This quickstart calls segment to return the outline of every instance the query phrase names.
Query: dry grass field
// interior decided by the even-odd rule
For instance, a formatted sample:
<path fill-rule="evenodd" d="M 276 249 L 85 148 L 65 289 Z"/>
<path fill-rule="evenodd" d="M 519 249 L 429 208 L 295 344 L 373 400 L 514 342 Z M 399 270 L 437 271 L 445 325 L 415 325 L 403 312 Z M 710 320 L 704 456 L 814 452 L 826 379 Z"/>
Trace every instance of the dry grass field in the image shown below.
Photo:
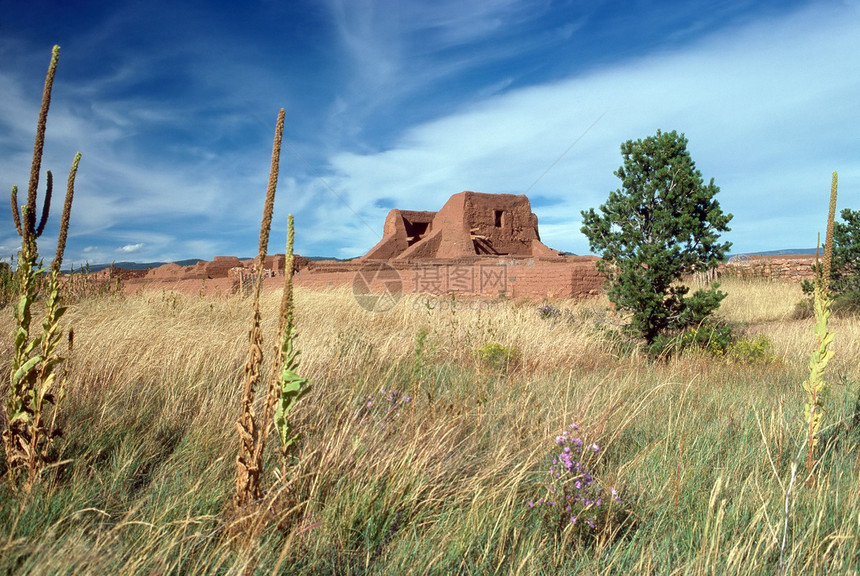
<path fill-rule="evenodd" d="M 247 298 L 216 299 L 165 292 L 86 299 L 71 306 L 63 322 L 76 331 L 55 462 L 29 495 L 13 495 L 4 483 L 0 500 L 0 573 L 13 574 L 857 574 L 860 561 L 860 317 L 833 318 L 835 356 L 827 368 L 829 389 L 814 484 L 806 481 L 802 384 L 815 341 L 811 320 L 791 319 L 801 289 L 793 284 L 729 281 L 720 314 L 748 342 L 765 335 L 773 347 L 762 356 L 686 352 L 666 360 L 652 360 L 618 332 L 619 320 L 603 299 L 549 302 L 561 315 L 543 318 L 536 302 L 453 300 L 406 296 L 389 312 L 373 314 L 361 309 L 347 290 L 295 293 L 301 374 L 312 380 L 312 389 L 294 408 L 290 418 L 302 438 L 283 467 L 277 452 L 267 455 L 267 498 L 250 527 L 236 531 L 231 516 L 241 386 L 251 311 Z M 547 496 L 556 437 L 575 422 L 583 441 L 601 447 L 585 462 L 596 486 L 617 491 L 619 501 L 597 507 L 599 530 L 554 519 L 555 510 L 529 504 Z M 262 300 L 266 359 L 273 357 L 279 292 L 268 292 Z M 2 358 L 8 374 L 13 318 L 8 307 L 0 312 Z M 798 478 L 791 482 L 792 462 L 799 461 Z"/>

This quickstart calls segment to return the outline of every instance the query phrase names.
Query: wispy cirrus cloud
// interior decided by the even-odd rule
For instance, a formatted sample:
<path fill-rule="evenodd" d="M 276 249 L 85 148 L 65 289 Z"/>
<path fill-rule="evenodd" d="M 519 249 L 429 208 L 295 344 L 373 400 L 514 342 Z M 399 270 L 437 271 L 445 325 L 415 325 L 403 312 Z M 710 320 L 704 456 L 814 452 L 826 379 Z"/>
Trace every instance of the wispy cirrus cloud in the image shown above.
<path fill-rule="evenodd" d="M 520 0 L 499 0 L 475 4 L 447 1 L 433 3 L 399 2 L 392 0 L 351 2 L 343 0 L 329 0 L 327 4 L 332 15 L 337 35 L 346 63 L 341 69 L 344 79 L 328 113 L 327 131 L 339 144 L 351 149 L 360 149 L 368 135 L 368 124 L 372 123 L 374 132 L 395 133 L 406 122 L 426 119 L 450 109 L 477 94 L 501 90 L 512 82 L 511 78 L 500 79 L 478 71 L 509 59 L 520 58 L 554 38 L 552 34 L 528 34 L 531 26 L 547 13 L 548 6 Z M 400 120 L 402 124 L 390 124 L 390 120 Z"/>
<path fill-rule="evenodd" d="M 551 209 L 540 210 L 543 237 L 554 247 L 583 253 L 589 249 L 579 230 L 580 210 L 599 205 L 619 183 L 612 173 L 620 164 L 619 143 L 653 134 L 658 129 L 678 129 L 689 137 L 691 154 L 706 178 L 715 177 L 724 209 L 736 214 L 730 239 L 738 246 L 753 250 L 812 246 L 827 205 L 810 191 L 829 189 L 829 171 L 839 167 L 845 190 L 860 179 L 857 138 L 845 127 L 860 120 L 852 104 L 860 88 L 860 35 L 854 34 L 860 22 L 856 8 L 844 7 L 827 10 L 808 9 L 777 20 L 760 21 L 704 39 L 692 46 L 639 58 L 561 81 L 516 90 L 480 101 L 451 115 L 408 128 L 393 147 L 373 153 L 342 152 L 332 157 L 333 183 L 361 202 L 362 213 L 378 222 L 385 211 L 373 206 L 377 199 L 414 209 L 437 209 L 451 193 L 464 189 L 492 192 L 520 193 L 603 112 L 607 115 L 530 192 L 555 201 Z M 361 226 L 352 225 L 365 246 L 374 240 Z"/>

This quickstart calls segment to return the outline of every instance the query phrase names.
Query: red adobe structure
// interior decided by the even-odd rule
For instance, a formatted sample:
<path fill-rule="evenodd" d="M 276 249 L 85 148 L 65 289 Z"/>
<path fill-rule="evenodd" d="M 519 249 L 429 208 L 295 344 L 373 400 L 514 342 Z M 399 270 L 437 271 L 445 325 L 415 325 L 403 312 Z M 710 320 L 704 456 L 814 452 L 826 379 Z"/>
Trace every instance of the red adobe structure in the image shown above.
<path fill-rule="evenodd" d="M 438 212 L 392 209 L 386 217 L 382 239 L 362 257 L 351 261 L 314 261 L 299 269 L 294 279 L 297 286 L 324 288 L 353 283 L 357 273 L 368 266 L 385 263 L 401 281 L 403 292 L 457 295 L 501 296 L 532 299 L 580 297 L 599 294 L 603 280 L 596 268 L 597 257 L 563 255 L 540 241 L 537 218 L 526 195 L 492 194 L 464 191 L 452 196 Z"/>
<path fill-rule="evenodd" d="M 452 196 L 438 212 L 392 209 L 386 217 L 382 240 L 363 256 L 361 260 L 382 260 L 455 259 L 477 256 L 532 256 L 559 257 L 559 252 L 549 248 L 540 242 L 537 217 L 531 210 L 530 202 L 525 195 L 490 194 L 465 191 Z"/>
<path fill-rule="evenodd" d="M 563 255 L 541 243 L 537 220 L 526 195 L 490 194 L 466 191 L 453 195 L 438 212 L 392 209 L 386 217 L 382 239 L 362 257 L 347 261 L 311 260 L 297 256 L 294 262 L 294 282 L 296 286 L 322 290 L 351 285 L 355 293 L 356 279 L 368 279 L 367 269 L 383 268 L 388 272 L 378 285 L 368 286 L 372 290 L 389 290 L 388 282 L 394 278 L 402 292 L 441 295 L 523 298 L 533 299 L 581 297 L 600 293 L 603 278 L 595 268 L 597 257 Z M 253 272 L 254 260 L 242 261 L 235 257 L 217 257 L 211 262 L 203 262 L 187 267 L 169 264 L 138 274 L 126 280 L 126 289 L 132 289 L 169 284 L 196 292 L 213 291 L 222 290 L 226 293 L 240 289 L 244 278 Z M 279 286 L 282 281 L 276 277 L 284 273 L 284 254 L 266 257 L 264 285 Z"/>

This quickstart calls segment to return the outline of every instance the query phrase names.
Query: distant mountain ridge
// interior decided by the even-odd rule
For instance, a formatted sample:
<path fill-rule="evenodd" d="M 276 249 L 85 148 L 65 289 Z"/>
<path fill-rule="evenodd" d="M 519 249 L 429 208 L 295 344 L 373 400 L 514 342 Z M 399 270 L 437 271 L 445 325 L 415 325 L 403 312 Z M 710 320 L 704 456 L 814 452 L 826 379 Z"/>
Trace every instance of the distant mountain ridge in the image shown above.
<path fill-rule="evenodd" d="M 76 272 L 83 267 L 92 273 L 101 271 L 113 267 L 128 270 L 145 270 L 162 266 L 166 264 L 176 264 L 180 266 L 193 266 L 200 262 L 207 261 L 202 259 L 188 259 L 171 262 L 165 262 L 161 261 L 151 262 L 132 262 L 124 261 L 105 264 L 93 264 L 73 265 Z M 310 261 L 331 260 L 343 261 L 345 260 L 332 257 L 318 257 L 308 257 Z M 254 257 L 238 258 L 241 260 L 249 260 Z M 70 272 L 67 268 L 64 272 Z"/>
<path fill-rule="evenodd" d="M 98 272 L 112 267 L 128 270 L 144 270 L 161 266 L 170 262 L 150 262 L 142 263 L 122 261 L 123 262 L 115 262 L 108 264 L 91 264 L 73 265 L 75 272 L 84 269 L 90 272 Z M 200 259 L 188 259 L 172 262 L 181 266 L 192 266 L 204 260 Z M 68 272 L 68 269 L 63 272 Z"/>
<path fill-rule="evenodd" d="M 816 252 L 815 247 L 810 249 L 787 249 L 766 251 L 750 252 L 735 254 L 731 254 L 731 256 L 738 255 L 746 255 L 750 256 L 755 255 L 769 256 L 788 255 L 807 255 L 812 254 L 813 256 Z"/>

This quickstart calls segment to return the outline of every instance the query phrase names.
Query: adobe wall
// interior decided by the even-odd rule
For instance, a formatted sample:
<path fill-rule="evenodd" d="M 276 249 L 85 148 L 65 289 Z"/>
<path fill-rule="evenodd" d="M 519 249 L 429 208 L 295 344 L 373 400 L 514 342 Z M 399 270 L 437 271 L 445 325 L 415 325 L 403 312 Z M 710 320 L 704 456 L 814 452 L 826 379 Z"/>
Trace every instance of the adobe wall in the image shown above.
<path fill-rule="evenodd" d="M 530 202 L 525 195 L 491 194 L 466 191 L 453 195 L 438 212 L 423 212 L 392 209 L 386 217 L 382 239 L 361 260 L 411 260 L 433 258 L 455 258 L 484 255 L 499 256 L 557 256 L 558 252 L 550 249 L 540 242 L 537 217 L 531 210 Z"/>
<path fill-rule="evenodd" d="M 412 211 L 392 209 L 387 216 L 384 224 L 382 240 L 362 258 L 374 260 L 388 260 L 398 256 L 431 232 L 433 220 L 437 212 Z"/>
<path fill-rule="evenodd" d="M 204 267 L 204 271 L 207 279 L 225 278 L 229 275 L 229 271 L 233 268 L 241 265 L 238 257 L 216 256 L 213 261 L 206 263 Z"/>
<path fill-rule="evenodd" d="M 600 294 L 604 280 L 596 268 L 597 257 L 557 256 L 467 256 L 457 258 L 395 259 L 377 263 L 393 268 L 404 293 L 420 293 L 444 296 L 453 295 L 536 299 L 551 298 L 577 298 Z M 132 271 L 122 277 L 126 289 L 132 292 L 140 288 L 174 288 L 197 292 L 229 294 L 233 292 L 241 275 L 247 281 L 252 278 L 254 260 L 239 261 L 232 258 L 225 257 L 187 267 L 169 264 L 147 271 Z M 813 277 L 810 266 L 815 260 L 810 256 L 784 257 L 753 257 L 720 265 L 716 275 L 744 278 L 766 278 L 774 280 L 798 282 Z M 294 261 L 294 285 L 307 288 L 322 289 L 353 285 L 360 270 L 373 262 L 363 260 L 343 261 L 313 261 L 297 256 Z M 264 285 L 278 287 L 282 283 L 284 255 L 267 256 Z M 371 290 L 382 290 L 393 277 L 389 274 L 371 282 Z M 224 264 L 241 264 L 229 270 L 226 276 L 221 276 Z M 219 274 L 217 278 L 211 278 L 206 271 Z M 371 278 L 365 271 L 363 278 Z"/>
<path fill-rule="evenodd" d="M 384 264 L 396 270 L 403 293 L 497 297 L 503 295 L 510 298 L 573 298 L 600 294 L 603 280 L 596 267 L 597 257 L 566 256 L 546 258 L 534 257 L 486 257 L 482 258 L 430 259 L 408 262 L 395 259 Z M 317 289 L 322 289 L 352 285 L 363 266 L 362 277 L 371 282 L 371 289 L 379 287 L 373 283 L 372 263 L 357 261 L 346 262 L 322 261 L 312 263 L 294 276 L 294 285 Z"/>
<path fill-rule="evenodd" d="M 464 192 L 451 198 L 463 199 L 463 220 L 470 225 L 469 233 L 479 253 L 528 256 L 547 255 L 557 255 L 558 251 L 553 251 L 540 242 L 537 216 L 532 212 L 529 200 L 525 195 L 493 194 L 484 194 Z"/>
<path fill-rule="evenodd" d="M 717 270 L 718 275 L 739 278 L 765 278 L 773 280 L 783 280 L 797 282 L 807 279 L 814 280 L 814 274 L 811 268 L 815 261 L 815 255 L 799 255 L 797 256 L 753 256 L 742 259 L 734 259 L 725 264 L 721 264 Z"/>
<path fill-rule="evenodd" d="M 182 280 L 201 280 L 206 278 L 204 267 L 208 262 L 201 262 L 195 265 L 183 267 L 173 263 L 164 265 L 148 270 L 144 276 L 140 279 L 142 283 L 146 282 L 157 283 L 172 282 Z"/>

